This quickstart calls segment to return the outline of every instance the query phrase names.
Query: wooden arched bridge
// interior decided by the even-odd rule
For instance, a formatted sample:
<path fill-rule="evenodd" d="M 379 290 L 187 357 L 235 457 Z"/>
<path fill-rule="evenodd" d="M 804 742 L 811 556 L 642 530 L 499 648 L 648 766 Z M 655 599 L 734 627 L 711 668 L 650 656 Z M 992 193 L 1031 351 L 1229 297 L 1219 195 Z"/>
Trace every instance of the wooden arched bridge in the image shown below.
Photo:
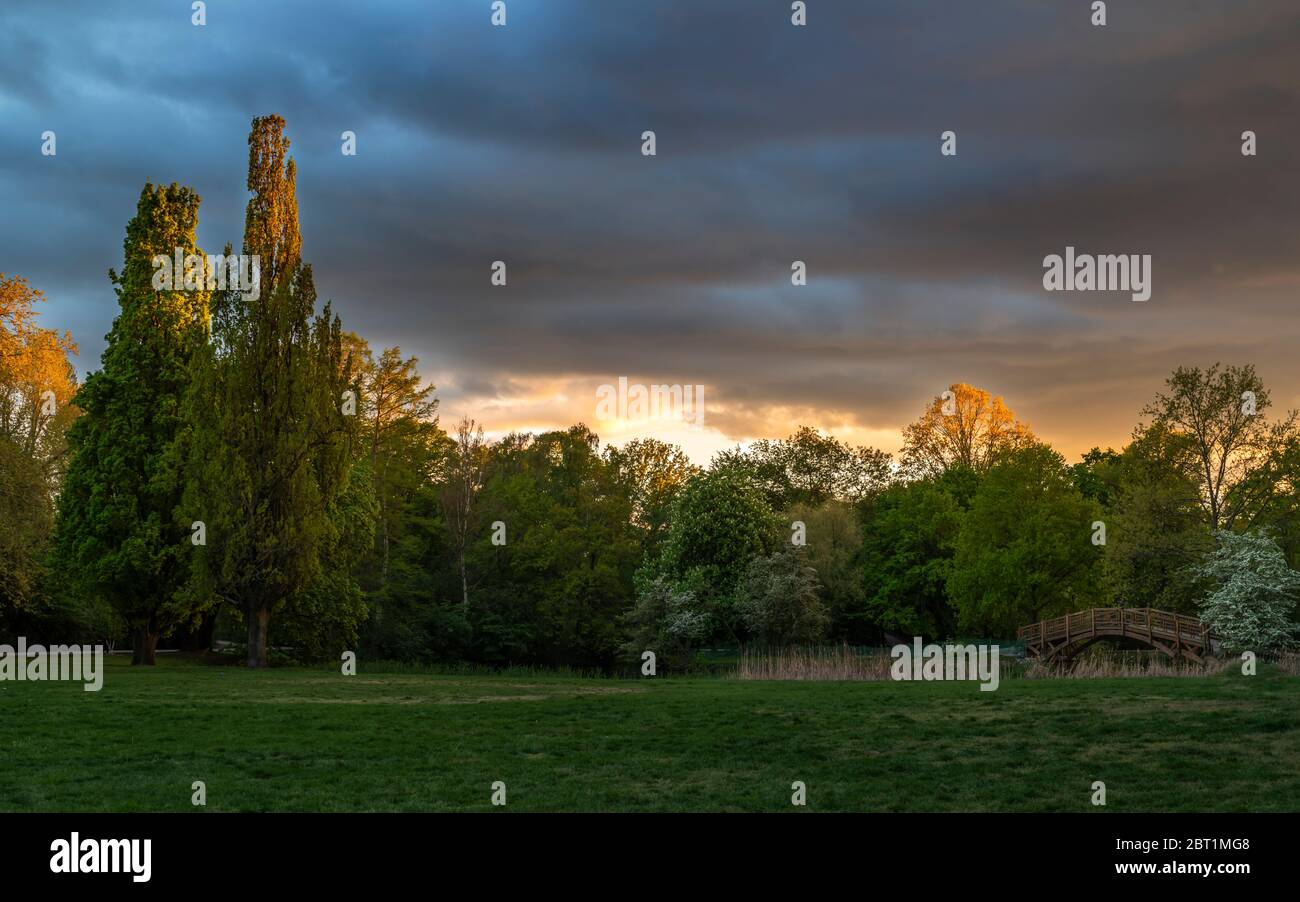
<path fill-rule="evenodd" d="M 1026 642 L 1026 654 L 1048 662 L 1069 661 L 1082 650 L 1098 641 L 1108 639 L 1132 640 L 1163 653 L 1173 659 L 1188 659 L 1200 663 L 1218 651 L 1218 637 L 1214 635 L 1207 624 L 1197 618 L 1149 608 L 1112 608 L 1093 608 L 1019 627 L 1017 638 Z"/>

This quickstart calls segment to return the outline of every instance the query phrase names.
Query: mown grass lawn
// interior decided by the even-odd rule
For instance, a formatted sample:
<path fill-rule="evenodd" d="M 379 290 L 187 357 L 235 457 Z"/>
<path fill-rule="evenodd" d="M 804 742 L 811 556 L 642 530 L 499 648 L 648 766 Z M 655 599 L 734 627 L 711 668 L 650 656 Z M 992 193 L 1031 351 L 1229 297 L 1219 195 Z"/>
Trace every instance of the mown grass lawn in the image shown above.
<path fill-rule="evenodd" d="M 114 658 L 100 693 L 87 693 L 76 683 L 0 683 L 0 811 L 489 811 L 493 781 L 505 781 L 511 811 L 1300 811 L 1300 679 L 1269 672 L 1253 677 L 1031 681 L 1005 679 L 997 692 L 980 692 L 974 683 L 817 683 L 658 678 L 637 681 L 538 677 L 363 673 L 353 677 L 305 668 L 257 672 L 164 659 L 155 669 L 133 668 Z M 791 782 L 807 783 L 808 808 L 791 809 Z M 191 808 L 191 783 L 207 783 L 207 809 Z M 1094 779 L 1107 783 L 1107 808 L 1090 805 Z"/>

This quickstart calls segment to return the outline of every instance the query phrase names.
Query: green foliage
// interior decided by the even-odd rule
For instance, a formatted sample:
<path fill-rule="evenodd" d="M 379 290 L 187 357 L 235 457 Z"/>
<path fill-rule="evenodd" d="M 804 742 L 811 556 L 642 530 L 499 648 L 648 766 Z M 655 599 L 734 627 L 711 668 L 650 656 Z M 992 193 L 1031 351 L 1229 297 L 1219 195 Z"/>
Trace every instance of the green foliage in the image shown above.
<path fill-rule="evenodd" d="M 45 491 L 37 462 L 23 453 L 18 445 L 6 436 L 0 434 L 0 626 L 19 611 L 32 611 L 40 602 L 40 584 L 43 573 L 42 563 L 53 522 L 50 500 Z"/>
<path fill-rule="evenodd" d="M 1217 535 L 1217 547 L 1208 555 L 1199 570 L 1200 575 L 1211 581 L 1213 588 L 1200 604 L 1200 617 L 1214 628 L 1230 651 L 1272 652 L 1291 645 L 1295 640 L 1295 628 L 1291 620 L 1300 596 L 1300 573 L 1288 567 L 1282 550 L 1272 538 L 1262 531 L 1239 533 L 1220 531 Z"/>
<path fill-rule="evenodd" d="M 1196 465 L 1195 472 L 1208 527 L 1213 531 L 1251 523 L 1274 490 L 1273 480 L 1252 479 L 1296 434 L 1296 415 L 1293 411 L 1278 421 L 1268 421 L 1263 413 L 1271 406 L 1271 397 L 1252 365 L 1220 367 L 1218 362 L 1207 369 L 1180 367 L 1166 380 L 1167 389 L 1142 411 L 1162 428 L 1186 437 Z"/>
<path fill-rule="evenodd" d="M 635 605 L 621 619 L 628 632 L 628 639 L 623 648 L 625 658 L 632 663 L 641 663 L 643 651 L 652 651 L 666 667 L 683 668 L 689 664 L 693 647 L 706 638 L 713 628 L 711 615 L 690 591 L 675 589 L 660 575 L 638 593 Z"/>
<path fill-rule="evenodd" d="M 1012 635 L 1018 626 L 1050 616 L 1098 604 L 1099 549 L 1091 544 L 1092 524 L 1102 516 L 1098 503 L 1085 499 L 1071 483 L 1062 457 L 1047 446 L 1036 444 L 1000 455 L 985 476 L 962 523 L 948 586 L 960 630 L 974 634 Z"/>
<path fill-rule="evenodd" d="M 770 553 L 778 546 L 779 522 L 757 489 L 742 475 L 728 468 L 701 473 L 689 481 L 674 505 L 669 536 L 658 559 L 648 562 L 639 576 L 641 586 L 658 576 L 664 576 L 675 586 L 692 591 L 715 615 L 719 626 L 734 637 L 738 626 L 732 608 L 735 591 L 752 558 Z"/>
<path fill-rule="evenodd" d="M 654 555 L 667 533 L 672 507 L 679 493 L 689 479 L 700 471 L 678 447 L 651 438 L 631 440 L 620 449 L 609 445 L 605 455 L 607 463 L 616 470 L 623 490 L 632 501 L 634 523 L 645 533 L 642 540 L 647 554 Z"/>
<path fill-rule="evenodd" d="M 807 563 L 816 571 L 821 584 L 820 595 L 831 616 L 832 622 L 841 626 L 839 638 L 857 641 L 846 626 L 851 619 L 861 617 L 864 601 L 861 573 L 858 561 L 863 545 L 863 533 L 858 514 L 853 505 L 837 500 L 829 500 L 820 505 L 795 504 L 781 516 L 785 523 L 803 522 L 805 529 Z"/>
<path fill-rule="evenodd" d="M 347 488 L 356 424 L 342 412 L 342 394 L 351 384 L 350 362 L 344 357 L 341 325 L 328 306 L 315 316 L 316 294 L 310 269 L 296 258 L 298 234 L 293 162 L 284 163 L 283 119 L 256 119 L 250 141 L 250 188 L 258 192 L 249 200 L 244 252 L 263 257 L 260 297 L 231 290 L 214 299 L 211 339 L 195 357 L 194 380 L 186 401 L 186 417 L 191 427 L 184 467 L 188 479 L 182 516 L 207 523 L 207 544 L 196 553 L 196 597 L 220 597 L 243 613 L 249 630 L 249 666 L 267 666 L 267 636 L 272 614 L 299 595 L 326 584 L 322 564 L 340 539 L 334 518 L 335 504 Z M 347 574 L 334 572 L 331 579 L 347 579 Z"/>
<path fill-rule="evenodd" d="M 121 308 L 107 339 L 102 369 L 90 375 L 75 399 L 85 413 L 68 432 L 72 459 L 60 498 L 57 532 L 57 565 L 68 573 L 71 592 L 108 601 L 137 635 L 137 660 L 152 664 L 152 648 L 160 634 L 197 616 L 188 595 L 180 592 L 190 565 L 188 531 L 173 518 L 182 494 L 182 483 L 170 462 L 182 427 L 181 399 L 189 383 L 189 363 L 207 319 L 207 292 L 153 289 L 153 256 L 171 257 L 177 247 L 187 254 L 199 254 L 194 237 L 200 198 L 189 189 L 174 184 L 168 187 L 145 186 L 125 236 L 123 274 L 110 273 Z M 174 273 L 178 290 L 182 273 Z"/>
<path fill-rule="evenodd" d="M 1282 548 L 1291 566 L 1300 566 L 1300 436 L 1289 438 L 1275 449 L 1265 466 L 1258 468 L 1246 481 L 1241 490 L 1263 499 L 1259 512 L 1252 521 L 1257 527 L 1266 529 Z"/>
<path fill-rule="evenodd" d="M 854 502 L 862 501 L 881 489 L 892 477 L 889 455 L 874 448 L 850 446 L 832 436 L 823 436 L 814 427 L 802 426 L 791 436 L 783 440 L 757 440 L 746 450 L 721 451 L 714 459 L 711 469 L 715 471 L 729 471 L 748 479 L 761 490 L 772 510 L 782 510 L 796 503 L 819 504 L 832 499 Z"/>
<path fill-rule="evenodd" d="M 912 636 L 948 637 L 955 633 L 956 619 L 948 598 L 948 584 L 962 520 L 962 500 L 974 495 L 969 477 L 974 478 L 973 471 L 953 467 L 938 479 L 932 478 L 896 485 L 882 493 L 871 507 L 864 531 L 862 574 L 865 602 L 862 609 L 852 615 L 850 636 L 856 641 L 868 640 L 869 625 Z"/>
<path fill-rule="evenodd" d="M 352 564 L 369 615 L 358 636 L 365 657 L 428 663 L 462 659 L 471 635 L 461 605 L 449 605 L 444 594 L 445 582 L 434 565 L 446 556 L 445 520 L 440 506 L 436 482 L 450 453 L 451 441 L 438 424 L 433 385 L 422 384 L 415 357 L 403 357 L 398 348 L 386 348 L 375 361 L 366 340 L 352 334 L 344 334 L 344 346 L 359 397 L 357 454 L 349 491 L 362 479 L 374 506 L 355 515 L 369 524 L 366 539 L 357 534 L 358 542 L 369 542 Z"/>
<path fill-rule="evenodd" d="M 321 550 L 321 565 L 308 585 L 289 598 L 277 622 L 277 644 L 294 646 L 302 660 L 337 659 L 343 650 L 357 650 L 358 630 L 369 614 L 366 599 L 358 580 L 363 562 L 373 551 L 379 512 L 367 460 L 356 463 L 345 487 L 330 505 L 328 529 Z"/>
<path fill-rule="evenodd" d="M 1195 599 L 1200 595 L 1195 568 L 1204 554 L 1213 547 L 1213 539 L 1205 520 L 1197 475 L 1197 459 L 1189 437 L 1156 423 L 1139 432 L 1114 465 L 1108 465 L 1110 510 L 1106 516 L 1107 540 L 1102 559 L 1106 583 L 1119 604 L 1130 607 L 1148 607 L 1189 614 L 1195 611 Z"/>
<path fill-rule="evenodd" d="M 361 635 L 366 657 L 429 663 L 467 660 L 473 630 L 459 599 L 459 587 L 454 584 L 450 565 L 451 550 L 435 486 L 422 484 L 390 507 L 391 550 L 386 582 L 379 586 L 375 557 L 363 565 L 363 583 L 366 587 L 371 616 Z"/>
<path fill-rule="evenodd" d="M 257 303 L 232 296 L 214 320 L 214 343 L 200 357 L 194 389 L 188 404 L 193 431 L 188 467 L 190 482 L 185 501 L 186 515 L 207 523 L 207 545 L 198 553 L 200 583 L 244 613 L 250 624 L 250 660 L 264 660 L 265 628 L 273 611 L 320 580 L 322 557 L 337 539 L 331 508 L 346 484 L 347 447 L 352 437 L 337 405 L 346 381 L 339 373 L 338 321 L 325 313 L 309 321 L 314 299 L 309 270 L 301 270 L 294 287 L 282 286 Z"/>
<path fill-rule="evenodd" d="M 433 385 L 422 385 L 415 357 L 403 358 L 398 347 L 385 348 L 377 362 L 371 361 L 368 346 L 354 357 L 362 398 L 360 446 L 367 458 L 377 509 L 375 561 L 378 587 L 381 591 L 387 587 L 391 562 L 391 546 L 400 540 L 415 494 L 431 483 L 439 464 L 448 452 L 449 439 L 438 425 Z M 364 344 L 363 340 L 349 335 L 350 342 Z"/>
<path fill-rule="evenodd" d="M 1083 497 L 1098 502 L 1104 510 L 1109 510 L 1115 486 L 1116 470 L 1123 456 L 1112 449 L 1102 450 L 1094 446 L 1082 456 L 1081 462 L 1070 466 L 1070 479 Z"/>
<path fill-rule="evenodd" d="M 813 644 L 825 638 L 830 622 L 830 614 L 819 598 L 820 584 L 817 573 L 807 562 L 804 552 L 796 546 L 787 546 L 770 555 L 754 558 L 747 568 L 738 587 L 735 607 L 741 621 L 752 636 L 757 638 L 770 647 L 781 648 L 794 644 Z"/>
<path fill-rule="evenodd" d="M 481 659 L 501 663 L 524 660 L 553 664 L 570 663 L 580 666 L 608 666 L 616 659 L 623 636 L 618 619 L 633 603 L 632 574 L 641 556 L 637 530 L 632 524 L 632 505 L 614 468 L 598 454 L 599 439 L 584 426 L 575 426 L 567 430 L 506 439 L 491 450 L 479 503 L 480 525 L 467 552 L 472 576 L 470 613 L 476 624 L 475 648 Z M 492 523 L 504 523 L 505 545 L 492 544 Z"/>

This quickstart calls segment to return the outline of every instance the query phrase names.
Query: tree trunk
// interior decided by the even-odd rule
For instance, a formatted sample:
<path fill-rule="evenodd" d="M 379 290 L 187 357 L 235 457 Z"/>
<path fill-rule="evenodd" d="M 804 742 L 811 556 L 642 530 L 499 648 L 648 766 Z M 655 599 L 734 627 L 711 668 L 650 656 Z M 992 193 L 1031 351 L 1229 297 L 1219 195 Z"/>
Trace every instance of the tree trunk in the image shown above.
<path fill-rule="evenodd" d="M 389 536 L 386 503 L 381 501 L 380 521 L 381 531 L 381 548 L 382 546 L 380 585 L 381 590 L 386 589 L 388 580 L 390 550 L 389 552 Z"/>
<path fill-rule="evenodd" d="M 248 632 L 247 666 L 251 668 L 265 668 L 269 666 L 267 638 L 271 613 L 270 609 L 260 609 L 247 614 Z"/>
<path fill-rule="evenodd" d="M 147 665 L 151 666 L 156 664 L 156 648 L 159 637 L 158 633 L 142 626 L 136 628 L 133 634 L 133 650 L 132 665 Z"/>
<path fill-rule="evenodd" d="M 201 622 L 196 639 L 197 650 L 205 652 L 211 650 L 217 619 L 217 615 L 215 612 L 204 616 Z"/>
<path fill-rule="evenodd" d="M 463 612 L 468 616 L 468 600 L 467 575 L 464 550 L 460 554 L 460 571 L 462 584 L 463 600 Z"/>

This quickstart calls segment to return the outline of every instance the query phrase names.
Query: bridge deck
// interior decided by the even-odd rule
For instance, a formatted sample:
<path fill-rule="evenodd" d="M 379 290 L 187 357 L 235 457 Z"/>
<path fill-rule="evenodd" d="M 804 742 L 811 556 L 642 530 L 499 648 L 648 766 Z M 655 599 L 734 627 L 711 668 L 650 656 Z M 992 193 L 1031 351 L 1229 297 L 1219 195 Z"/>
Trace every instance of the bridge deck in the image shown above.
<path fill-rule="evenodd" d="M 1101 638 L 1118 637 L 1138 640 L 1174 658 L 1187 657 L 1199 662 L 1212 650 L 1213 636 L 1207 624 L 1197 618 L 1148 608 L 1093 608 L 1019 627 L 1016 638 L 1025 640 L 1027 654 L 1045 659 L 1070 658 L 1085 646 Z"/>

